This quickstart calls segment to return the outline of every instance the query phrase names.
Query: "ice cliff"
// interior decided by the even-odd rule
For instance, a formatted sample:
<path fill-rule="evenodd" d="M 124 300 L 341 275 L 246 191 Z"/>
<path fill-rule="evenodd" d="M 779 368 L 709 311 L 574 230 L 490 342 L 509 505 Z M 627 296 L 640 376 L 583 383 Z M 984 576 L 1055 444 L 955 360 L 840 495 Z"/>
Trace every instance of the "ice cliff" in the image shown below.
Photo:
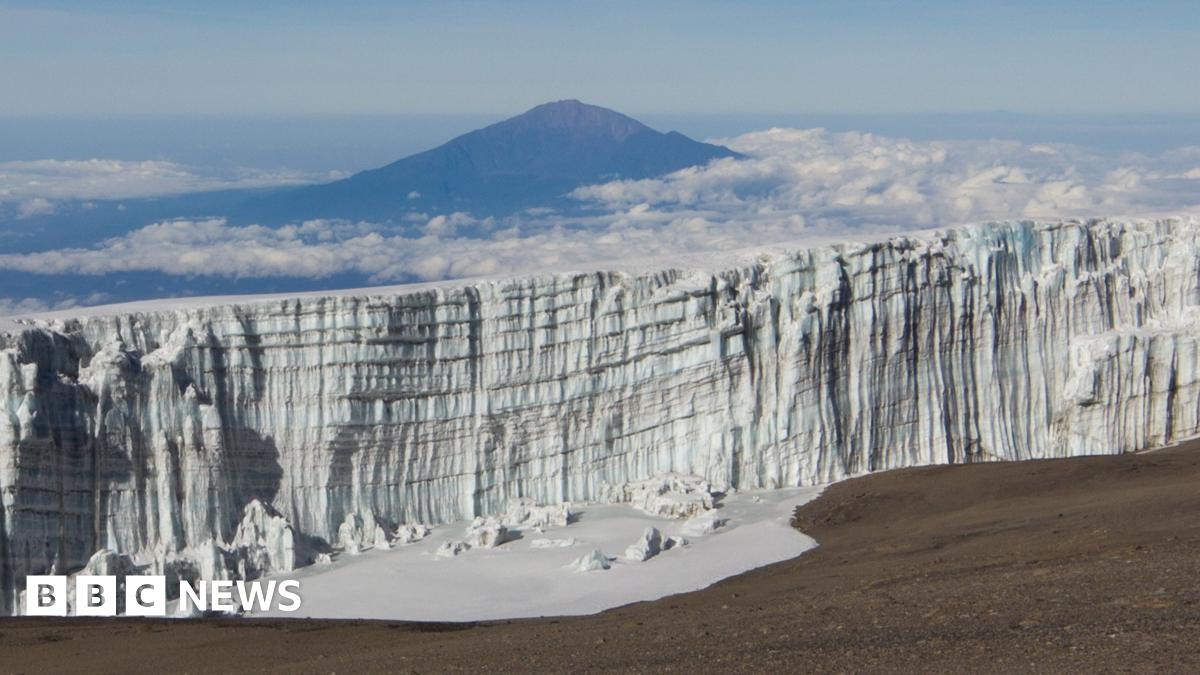
<path fill-rule="evenodd" d="M 258 568 L 285 569 L 336 543 L 347 519 L 370 531 L 500 514 L 518 497 L 542 504 L 587 501 L 622 491 L 619 486 L 665 474 L 700 476 L 715 488 L 812 485 L 868 471 L 924 464 L 1133 451 L 1200 433 L 1197 375 L 1200 220 L 1009 222 L 728 258 L 725 268 L 546 274 L 367 294 L 246 301 L 135 312 L 116 309 L 73 320 L 36 323 L 0 336 L 0 609 L 13 612 L 26 574 L 80 569 L 100 549 L 125 553 L 158 570 L 173 564 L 202 575 L 231 575 Z"/>

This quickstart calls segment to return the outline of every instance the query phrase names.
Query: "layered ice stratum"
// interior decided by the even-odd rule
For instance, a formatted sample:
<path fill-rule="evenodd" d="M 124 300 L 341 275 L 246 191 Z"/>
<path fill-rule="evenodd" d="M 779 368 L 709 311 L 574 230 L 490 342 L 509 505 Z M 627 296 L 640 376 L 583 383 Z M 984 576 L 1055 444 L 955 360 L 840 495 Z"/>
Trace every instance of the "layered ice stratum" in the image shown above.
<path fill-rule="evenodd" d="M 649 271 L 563 273 L 340 294 L 182 304 L 141 311 L 114 308 L 73 319 L 35 320 L 0 334 L 0 610 L 15 613 L 26 574 L 78 571 L 99 551 L 129 556 L 151 572 L 195 578 L 251 577 L 305 565 L 332 549 L 385 542 L 414 527 L 502 514 L 514 506 L 642 499 L 630 485 L 667 474 L 702 479 L 714 490 L 814 485 L 865 472 L 915 465 L 1129 452 L 1200 434 L 1197 365 L 1200 219 L 990 223 L 864 242 L 834 243 L 727 256 L 724 264 L 672 265 Z"/>

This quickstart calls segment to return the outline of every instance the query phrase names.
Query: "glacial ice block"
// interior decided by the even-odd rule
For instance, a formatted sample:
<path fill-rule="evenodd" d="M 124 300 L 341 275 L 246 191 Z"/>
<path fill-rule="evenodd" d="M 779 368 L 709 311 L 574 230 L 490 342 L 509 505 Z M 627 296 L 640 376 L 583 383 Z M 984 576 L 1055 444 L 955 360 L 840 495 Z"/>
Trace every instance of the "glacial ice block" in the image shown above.
<path fill-rule="evenodd" d="M 611 489 L 670 474 L 697 477 L 716 495 L 734 489 L 820 484 L 869 471 L 928 464 L 1124 452 L 1158 446 L 1200 433 L 1200 389 L 1197 385 L 1200 220 L 1179 219 L 991 223 L 854 242 L 775 248 L 636 270 L 557 273 L 337 294 L 91 309 L 74 318 L 35 321 L 0 334 L 0 611 L 13 612 L 26 574 L 78 570 L 103 548 L 164 569 L 170 563 L 204 575 L 237 575 L 245 565 L 227 557 L 255 500 L 283 520 L 254 515 L 259 562 L 283 568 L 301 547 L 321 557 L 345 544 L 365 548 L 404 523 L 444 523 L 503 513 L 519 499 L 541 506 L 606 499 Z"/>

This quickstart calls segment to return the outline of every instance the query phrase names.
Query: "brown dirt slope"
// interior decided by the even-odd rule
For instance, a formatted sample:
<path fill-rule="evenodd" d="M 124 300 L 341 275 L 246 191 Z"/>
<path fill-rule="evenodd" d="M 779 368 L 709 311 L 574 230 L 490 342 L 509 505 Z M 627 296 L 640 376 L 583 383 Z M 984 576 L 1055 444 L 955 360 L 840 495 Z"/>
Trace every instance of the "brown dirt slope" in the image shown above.
<path fill-rule="evenodd" d="M 924 468 L 891 472 L 839 483 L 797 513 L 796 524 L 823 544 L 811 553 L 737 577 L 700 592 L 624 607 L 591 617 L 455 625 L 317 621 L 0 620 L 0 672 L 233 672 L 246 670 L 284 672 L 597 671 L 689 672 L 1014 672 L 1200 672 L 1200 448 L 1194 445 L 1147 454 L 1034 462 Z"/>

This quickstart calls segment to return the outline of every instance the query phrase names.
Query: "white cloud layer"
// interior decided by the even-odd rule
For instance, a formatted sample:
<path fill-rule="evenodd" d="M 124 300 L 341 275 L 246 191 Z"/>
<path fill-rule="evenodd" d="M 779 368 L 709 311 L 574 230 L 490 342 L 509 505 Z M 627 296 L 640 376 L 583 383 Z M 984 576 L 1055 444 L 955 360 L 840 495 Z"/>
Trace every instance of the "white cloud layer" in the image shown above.
<path fill-rule="evenodd" d="M 109 301 L 109 297 L 102 293 L 95 293 L 82 298 L 70 297 L 47 300 L 36 298 L 18 298 L 0 297 L 0 317 L 68 309 L 76 307 L 100 304 Z"/>
<path fill-rule="evenodd" d="M 1011 141 L 939 141 L 917 142 L 862 133 L 829 133 L 823 130 L 770 129 L 719 142 L 750 156 L 744 160 L 723 160 L 649 180 L 613 182 L 577 189 L 574 196 L 614 209 L 641 204 L 651 209 L 710 211 L 725 219 L 767 219 L 791 215 L 848 226 L 922 227 L 992 219 L 1078 217 L 1189 208 L 1200 202 L 1200 148 L 1186 148 L 1158 157 L 1097 155 L 1072 146 L 1028 145 Z"/>
<path fill-rule="evenodd" d="M 429 280 L 580 265 L 606 261 L 741 247 L 798 239 L 809 234 L 925 227 L 991 219 L 1145 214 L 1193 210 L 1200 201 L 1200 148 L 1184 148 L 1157 156 L 1102 156 L 1069 146 L 993 141 L 916 142 L 858 133 L 834 134 L 819 130 L 772 129 L 722 141 L 749 158 L 722 160 L 649 180 L 612 182 L 578 189 L 573 195 L 593 208 L 587 216 L 565 217 L 539 210 L 499 221 L 458 214 L 429 218 L 418 233 L 364 223 L 316 220 L 289 227 L 231 226 L 221 219 L 156 223 L 90 248 L 69 248 L 25 254 L 0 254 L 0 268 L 29 273 L 100 274 L 137 271 L 229 277 L 326 277 L 341 273 L 360 273 L 376 284 L 419 278 Z"/>
<path fill-rule="evenodd" d="M 363 274 L 376 284 L 414 278 L 429 280 L 540 269 L 605 260 L 662 255 L 678 251 L 741 246 L 752 240 L 788 240 L 806 232 L 802 218 L 784 219 L 774 223 L 726 223 L 692 215 L 680 217 L 636 208 L 599 219 L 590 227 L 537 224 L 499 224 L 460 213 L 429 219 L 421 236 L 395 235 L 369 224 L 319 220 L 288 227 L 230 226 L 223 219 L 170 221 L 147 226 L 93 248 L 69 248 L 25 254 L 0 254 L 0 269 L 36 274 L 99 274 L 152 271 L 176 275 L 201 275 L 231 277 L 323 277 L 349 272 Z M 458 231 L 467 227 L 487 233 L 483 238 L 458 235 Z"/>
<path fill-rule="evenodd" d="M 292 171 L 273 171 L 250 169 L 234 169 L 226 171 L 203 170 L 168 161 L 126 161 L 106 159 L 74 160 L 44 160 L 0 162 L 0 202 L 16 203 L 18 214 L 25 217 L 53 212 L 55 201 L 81 199 L 124 199 L 224 189 L 265 187 L 302 184 L 341 177 L 337 175 L 317 175 Z"/>

